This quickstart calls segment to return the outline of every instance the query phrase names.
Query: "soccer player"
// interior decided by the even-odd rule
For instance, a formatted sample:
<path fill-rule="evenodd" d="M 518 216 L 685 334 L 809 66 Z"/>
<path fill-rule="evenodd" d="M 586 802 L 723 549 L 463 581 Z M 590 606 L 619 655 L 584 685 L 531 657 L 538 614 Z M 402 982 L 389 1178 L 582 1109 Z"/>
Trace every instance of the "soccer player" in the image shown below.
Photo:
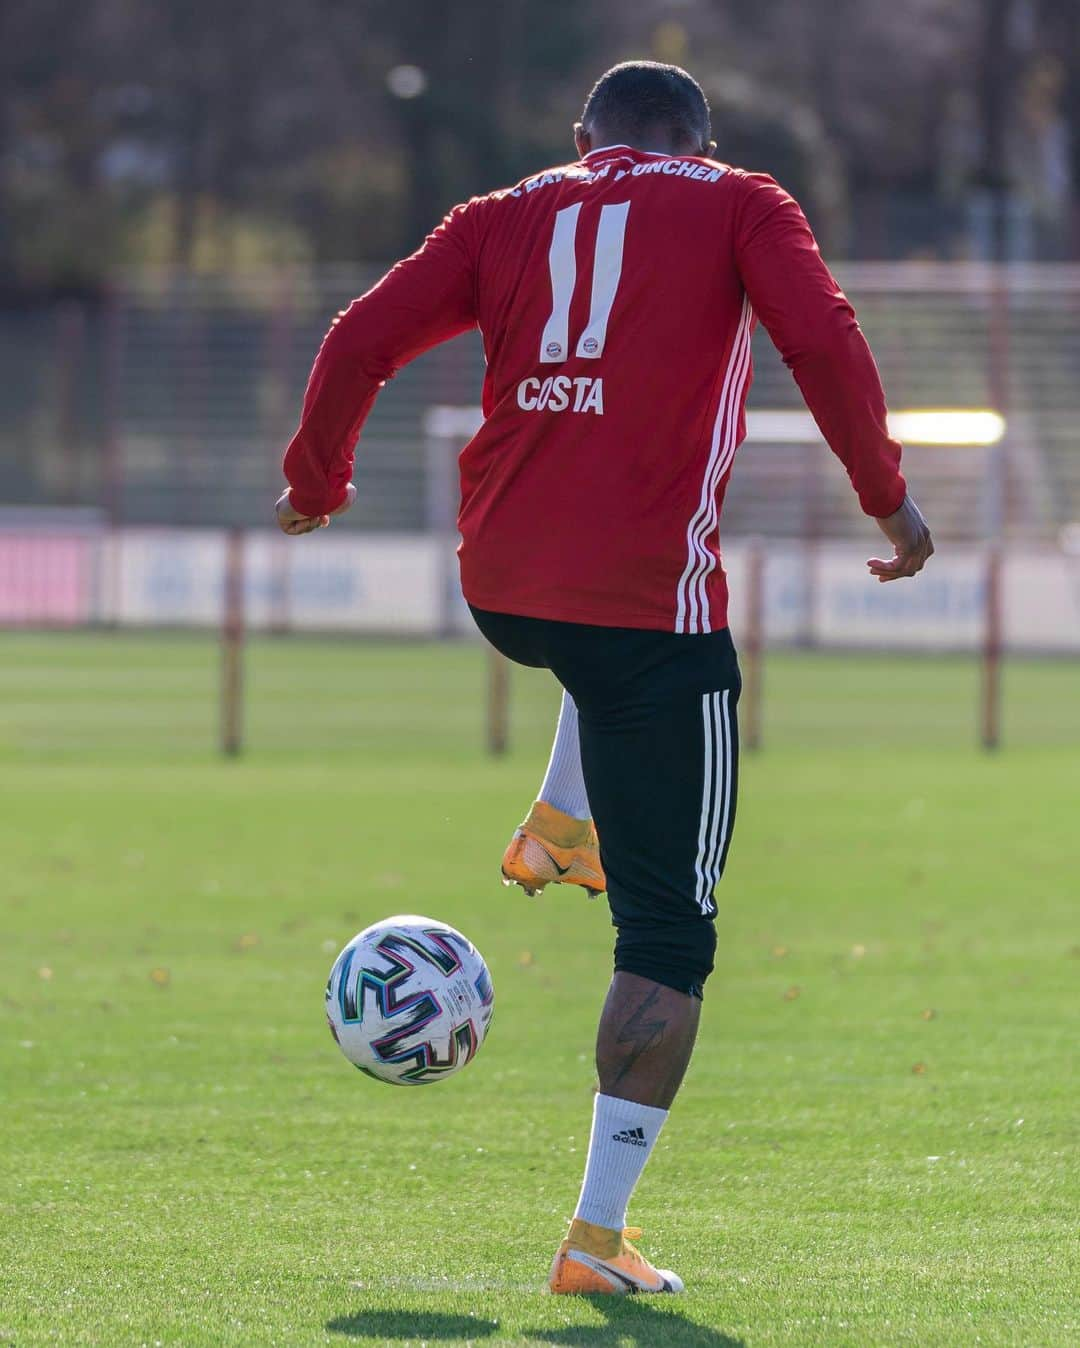
<path fill-rule="evenodd" d="M 889 437 L 880 377 L 851 307 L 827 269 L 799 205 L 770 178 L 714 161 L 708 106 L 698 83 L 677 67 L 634 61 L 609 70 L 591 91 L 575 135 L 579 159 L 454 209 L 419 248 L 334 321 L 315 362 L 298 430 L 285 455 L 288 490 L 277 503 L 278 524 L 290 534 L 319 528 L 350 503 L 355 441 L 378 391 L 399 367 L 433 345 L 478 325 L 485 345 L 484 424 L 461 454 L 460 564 L 463 589 L 482 634 L 511 660 L 552 670 L 566 692 L 553 771 L 565 765 L 569 795 L 558 794 L 533 834 L 559 848 L 550 831 L 567 822 L 566 849 L 551 853 L 559 873 L 607 892 L 616 933 L 615 970 L 599 1025 L 596 1059 L 599 1081 L 584 1181 L 569 1233 L 556 1253 L 548 1282 L 554 1292 L 680 1292 L 676 1274 L 653 1267 L 626 1237 L 626 1209 L 689 1063 L 716 944 L 714 889 L 724 869 L 735 818 L 740 677 L 728 622 L 718 530 L 723 495 L 743 429 L 753 325 L 760 319 L 780 350 L 830 447 L 843 462 L 864 511 L 877 519 L 895 555 L 867 563 L 880 582 L 915 575 L 933 551 L 928 530 L 899 472 L 900 446 Z M 601 839 L 603 868 L 590 878 L 571 867 L 594 865 L 590 815 Z"/>

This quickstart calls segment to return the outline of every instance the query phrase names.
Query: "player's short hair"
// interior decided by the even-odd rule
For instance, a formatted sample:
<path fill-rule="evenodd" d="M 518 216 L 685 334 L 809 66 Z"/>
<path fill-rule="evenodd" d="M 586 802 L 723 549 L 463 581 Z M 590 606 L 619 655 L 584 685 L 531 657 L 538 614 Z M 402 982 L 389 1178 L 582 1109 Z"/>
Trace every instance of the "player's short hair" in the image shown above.
<path fill-rule="evenodd" d="M 703 89 L 689 73 L 678 66 L 641 60 L 621 63 L 608 70 L 596 83 L 587 98 L 582 116 L 583 125 L 597 124 L 630 140 L 655 131 L 658 126 L 668 128 L 673 136 L 707 143 L 711 137 L 710 110 Z"/>

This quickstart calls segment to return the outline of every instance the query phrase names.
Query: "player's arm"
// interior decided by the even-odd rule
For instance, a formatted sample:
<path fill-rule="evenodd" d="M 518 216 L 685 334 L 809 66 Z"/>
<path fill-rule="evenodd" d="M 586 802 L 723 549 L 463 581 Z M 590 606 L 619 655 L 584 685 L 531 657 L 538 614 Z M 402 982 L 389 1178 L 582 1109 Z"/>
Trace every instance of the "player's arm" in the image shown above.
<path fill-rule="evenodd" d="M 885 395 L 877 367 L 851 306 L 825 264 L 807 220 L 795 200 L 766 175 L 747 176 L 736 233 L 736 261 L 751 304 L 790 369 L 826 442 L 845 466 L 864 512 L 874 517 L 896 550 L 892 560 L 872 559 L 867 566 L 882 581 L 915 574 L 933 552 L 929 531 L 919 510 L 908 495 L 900 467 L 901 447 L 887 432 Z"/>
<path fill-rule="evenodd" d="M 318 353 L 309 379 L 300 424 L 284 456 L 284 474 L 290 486 L 277 503 L 278 524 L 288 534 L 304 533 L 327 524 L 331 516 L 349 507 L 356 493 L 351 484 L 356 441 L 381 387 L 402 366 L 431 347 L 473 327 L 476 321 L 474 271 L 475 204 L 455 208 L 414 254 L 394 266 L 380 282 L 335 318 Z"/>

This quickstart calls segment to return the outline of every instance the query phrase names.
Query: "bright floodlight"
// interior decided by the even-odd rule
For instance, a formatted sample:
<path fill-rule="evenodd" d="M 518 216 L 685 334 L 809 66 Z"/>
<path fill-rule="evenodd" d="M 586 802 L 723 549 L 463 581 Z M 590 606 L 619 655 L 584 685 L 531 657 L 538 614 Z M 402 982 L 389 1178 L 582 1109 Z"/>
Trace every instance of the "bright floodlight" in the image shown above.
<path fill-rule="evenodd" d="M 1006 422 L 997 412 L 987 409 L 942 408 L 894 411 L 889 418 L 890 432 L 903 443 L 917 445 L 984 447 L 999 443 L 1005 431 Z M 751 441 L 773 444 L 807 444 L 820 440 L 820 434 L 808 410 L 754 410 L 747 413 L 747 437 Z"/>
<path fill-rule="evenodd" d="M 988 409 L 948 409 L 901 410 L 890 415 L 889 422 L 890 432 L 903 443 L 942 446 L 992 446 L 1002 439 L 1006 426 L 1004 418 L 996 412 Z"/>
<path fill-rule="evenodd" d="M 408 100 L 423 94 L 427 87 L 427 76 L 421 68 L 412 64 L 402 64 L 392 68 L 387 74 L 386 81 L 390 92 L 397 98 Z"/>

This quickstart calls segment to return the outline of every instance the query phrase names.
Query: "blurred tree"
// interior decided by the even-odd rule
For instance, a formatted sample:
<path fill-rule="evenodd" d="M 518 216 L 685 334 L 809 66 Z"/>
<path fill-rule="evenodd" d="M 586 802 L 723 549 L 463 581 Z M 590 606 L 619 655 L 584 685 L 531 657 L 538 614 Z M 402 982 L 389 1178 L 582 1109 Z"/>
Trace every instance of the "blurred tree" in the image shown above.
<path fill-rule="evenodd" d="M 442 0 L 415 0 L 411 5 L 382 8 L 373 27 L 395 54 L 397 65 L 414 67 L 423 81 L 422 88 L 385 91 L 398 125 L 408 178 L 407 236 L 416 243 L 455 200 L 513 182 L 541 164 L 573 156 L 569 111 L 579 104 L 587 79 L 590 28 L 585 8 L 574 0 L 546 0 L 542 23 L 535 22 L 536 5 L 527 0 L 503 0 L 498 6 L 449 6 Z M 551 113 L 561 105 L 569 109 L 561 127 Z"/>
<path fill-rule="evenodd" d="M 1069 126 L 1073 193 L 1080 178 L 1080 6 L 1073 0 L 752 0 L 502 0 L 497 4 L 448 4 L 443 0 L 309 0 L 303 7 L 280 0 L 82 0 L 5 0 L 0 6 L 0 287 L 95 285 L 116 262 L 150 260 L 200 267 L 284 260 L 382 259 L 411 248 L 451 204 L 572 154 L 569 129 L 593 78 L 617 59 L 643 54 L 683 61 L 698 74 L 713 101 L 721 156 L 776 174 L 804 200 L 830 249 L 884 254 L 910 252 L 923 243 L 918 231 L 877 229 L 876 204 L 918 203 L 927 244 L 940 246 L 946 206 L 955 220 L 974 189 L 1017 190 L 1016 162 Z"/>
<path fill-rule="evenodd" d="M 1007 143 L 1008 125 L 1013 109 L 1016 74 L 1010 43 L 1010 23 L 1014 9 L 1014 0 L 983 0 L 980 22 L 977 84 L 981 150 L 977 181 L 987 196 L 990 208 L 989 252 L 992 260 L 1005 261 L 1008 254 L 1008 202 L 1011 183 Z"/>
<path fill-rule="evenodd" d="M 907 0 L 901 7 L 890 0 L 746 0 L 716 0 L 728 19 L 727 31 L 733 43 L 741 32 L 740 57 L 748 55 L 759 78 L 781 97 L 813 109 L 853 195 L 874 196 L 883 188 L 932 193 L 937 171 L 938 134 L 944 101 L 956 80 L 957 55 L 970 22 L 965 0 Z"/>
<path fill-rule="evenodd" d="M 1062 112 L 1068 138 L 1067 151 L 1072 189 L 1071 216 L 1069 223 L 1069 241 L 1071 256 L 1080 257 L 1080 5 L 1074 0 L 1040 0 L 1038 13 L 1044 49 L 1060 61 L 1062 76 Z"/>

